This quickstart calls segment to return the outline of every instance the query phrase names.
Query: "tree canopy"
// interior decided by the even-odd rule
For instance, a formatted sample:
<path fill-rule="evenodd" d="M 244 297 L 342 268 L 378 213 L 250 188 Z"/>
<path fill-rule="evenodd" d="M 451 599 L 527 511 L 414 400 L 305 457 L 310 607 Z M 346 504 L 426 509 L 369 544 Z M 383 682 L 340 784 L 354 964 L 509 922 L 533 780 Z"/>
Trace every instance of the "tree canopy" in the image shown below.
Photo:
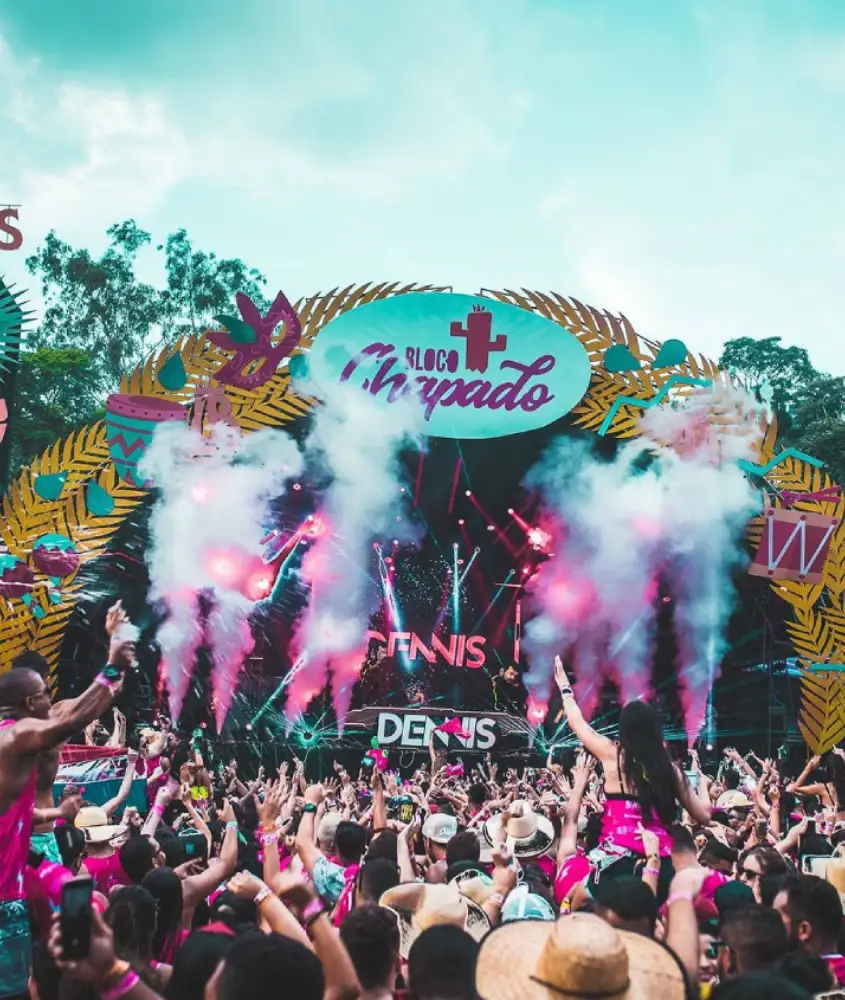
<path fill-rule="evenodd" d="M 824 462 L 828 473 L 837 484 L 845 485 L 845 378 L 828 375 L 815 369 L 805 348 L 783 346 L 780 337 L 773 336 L 759 340 L 745 337 L 727 342 L 720 360 L 721 365 L 745 377 L 751 385 L 759 385 L 765 380 L 772 386 L 772 405 L 778 417 L 780 437 L 784 446 L 792 446 Z"/>
<path fill-rule="evenodd" d="M 208 327 L 214 314 L 232 311 L 235 292 L 245 291 L 261 309 L 268 306 L 264 293 L 266 276 L 237 258 L 225 258 L 194 248 L 184 228 L 168 236 L 164 244 L 153 247 L 152 236 L 131 219 L 108 228 L 109 245 L 99 258 L 62 240 L 55 232 L 50 232 L 41 247 L 25 261 L 29 272 L 37 278 L 46 306 L 41 324 L 28 333 L 20 362 L 12 426 L 11 475 L 59 437 L 102 415 L 106 395 L 117 390 L 121 377 L 156 346 Z M 138 278 L 138 256 L 147 247 L 160 256 L 165 279 L 161 288 Z"/>

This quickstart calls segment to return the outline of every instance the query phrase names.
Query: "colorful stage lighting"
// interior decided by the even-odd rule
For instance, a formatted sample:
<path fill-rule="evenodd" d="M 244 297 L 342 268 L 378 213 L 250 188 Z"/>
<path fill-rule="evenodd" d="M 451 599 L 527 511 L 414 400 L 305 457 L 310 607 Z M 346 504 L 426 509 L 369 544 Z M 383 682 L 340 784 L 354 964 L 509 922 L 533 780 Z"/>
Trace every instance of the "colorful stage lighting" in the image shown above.
<path fill-rule="evenodd" d="M 256 601 L 262 600 L 270 595 L 273 585 L 273 579 L 270 573 L 265 572 L 253 573 L 248 579 L 244 589 L 246 597 L 251 600 Z"/>
<path fill-rule="evenodd" d="M 534 527 L 528 531 L 527 536 L 529 543 L 537 550 L 543 550 L 549 545 L 552 539 L 551 535 L 538 527 Z"/>
<path fill-rule="evenodd" d="M 326 528 L 325 522 L 317 515 L 313 515 L 308 518 L 309 523 L 305 533 L 311 538 L 316 538 L 320 536 L 325 532 Z"/>

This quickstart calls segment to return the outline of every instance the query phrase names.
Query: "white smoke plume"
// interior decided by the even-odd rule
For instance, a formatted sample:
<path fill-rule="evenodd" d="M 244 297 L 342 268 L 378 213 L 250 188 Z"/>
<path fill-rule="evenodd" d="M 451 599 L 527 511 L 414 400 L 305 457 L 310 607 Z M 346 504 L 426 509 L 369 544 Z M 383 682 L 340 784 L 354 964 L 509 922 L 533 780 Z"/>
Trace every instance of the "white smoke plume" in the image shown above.
<path fill-rule="evenodd" d="M 740 542 L 747 519 L 759 510 L 760 500 L 735 462 L 752 456 L 759 441 L 759 407 L 744 391 L 722 385 L 693 395 L 684 405 L 649 410 L 642 421 L 643 437 L 620 447 L 613 462 L 598 461 L 585 444 L 564 439 L 554 445 L 526 481 L 541 492 L 546 509 L 555 521 L 553 556 L 541 569 L 529 588 L 529 612 L 535 615 L 526 627 L 525 649 L 532 664 L 526 679 L 535 707 L 535 719 L 541 716 L 549 695 L 554 653 L 568 651 L 572 658 L 583 708 L 591 713 L 604 677 L 610 675 L 618 682 L 623 702 L 649 693 L 658 590 L 663 584 L 671 594 L 678 637 L 679 664 L 688 736 L 694 737 L 703 723 L 707 700 L 725 650 L 724 632 L 733 606 L 732 569 L 745 559 Z"/>
<path fill-rule="evenodd" d="M 159 493 L 151 517 L 151 542 L 147 555 L 151 584 L 151 598 L 165 603 L 169 615 L 157 634 L 163 658 L 172 714 L 178 718 L 193 675 L 197 649 L 204 643 L 209 647 L 213 663 L 212 676 L 217 727 L 220 732 L 235 694 L 240 667 L 253 646 L 248 617 L 254 603 L 242 594 L 249 577 L 260 559 L 270 500 L 281 493 L 285 480 L 299 473 L 303 461 L 293 441 L 279 431 L 261 431 L 242 437 L 237 429 L 218 423 L 207 438 L 183 424 L 161 424 L 142 460 L 142 474 L 152 480 Z M 207 592 L 211 606 L 205 628 L 200 616 L 199 595 Z"/>
<path fill-rule="evenodd" d="M 398 455 L 404 445 L 419 444 L 423 427 L 422 410 L 418 400 L 410 395 L 391 404 L 388 412 L 357 387 L 334 385 L 330 399 L 316 411 L 314 426 L 307 443 L 306 455 L 326 465 L 334 478 L 324 495 L 319 513 L 326 525 L 303 561 L 302 576 L 311 586 L 309 605 L 300 622 L 294 644 L 296 655 L 305 656 L 304 666 L 288 688 L 287 717 L 293 720 L 327 681 L 329 670 L 339 730 L 343 728 L 354 685 L 364 658 L 370 616 L 382 601 L 374 567 L 373 541 L 383 537 L 407 542 L 416 540 L 417 533 L 402 511 Z"/>

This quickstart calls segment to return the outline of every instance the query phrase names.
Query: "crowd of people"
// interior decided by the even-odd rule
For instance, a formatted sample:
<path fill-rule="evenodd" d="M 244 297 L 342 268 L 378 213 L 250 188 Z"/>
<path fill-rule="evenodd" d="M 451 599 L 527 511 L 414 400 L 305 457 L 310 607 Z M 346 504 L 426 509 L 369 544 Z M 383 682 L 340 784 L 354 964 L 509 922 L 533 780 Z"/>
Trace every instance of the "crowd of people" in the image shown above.
<path fill-rule="evenodd" d="M 687 771 L 668 752 L 657 712 L 643 701 L 623 706 L 616 742 L 599 733 L 584 719 L 560 660 L 554 673 L 568 726 L 581 748 L 568 767 L 549 759 L 542 769 L 499 767 L 489 756 L 470 769 L 457 766 L 433 742 L 424 764 L 402 775 L 378 759 L 355 774 L 334 762 L 325 774 L 312 776 L 294 755 L 272 775 L 242 776 L 234 761 L 214 774 L 195 741 L 181 739 L 165 719 L 139 734 L 136 748 L 119 746 L 126 737 L 119 713 L 109 752 L 126 760 L 125 774 L 114 797 L 97 804 L 71 783 L 54 792 L 62 744 L 108 715 L 134 653 L 119 605 L 108 614 L 109 658 L 93 684 L 75 700 L 52 703 L 39 656 L 25 653 L 0 679 L 0 997 L 154 1000 L 274 1000 L 553 1000 L 656 1000 L 845 997 L 843 898 L 845 891 L 845 751 L 835 750 L 790 777 L 776 763 L 727 749 L 716 774 L 705 774 L 694 752 Z M 80 889 L 90 891 L 90 907 L 75 914 L 72 936 L 66 901 Z M 139 808 L 136 781 L 147 799 Z"/>

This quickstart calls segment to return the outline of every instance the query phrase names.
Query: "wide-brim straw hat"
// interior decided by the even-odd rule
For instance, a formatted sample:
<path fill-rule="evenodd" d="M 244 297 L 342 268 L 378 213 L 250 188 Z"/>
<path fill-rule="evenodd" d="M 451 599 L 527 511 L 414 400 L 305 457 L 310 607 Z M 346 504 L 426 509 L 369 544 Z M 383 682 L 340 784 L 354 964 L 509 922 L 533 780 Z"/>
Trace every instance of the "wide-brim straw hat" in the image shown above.
<path fill-rule="evenodd" d="M 590 914 L 576 913 L 555 921 L 521 920 L 503 924 L 487 936 L 481 944 L 476 967 L 476 989 L 481 1000 L 592 1000 L 686 1000 L 686 979 L 680 963 L 666 947 L 645 936 L 617 930 L 598 917 Z"/>
<path fill-rule="evenodd" d="M 428 928 L 440 925 L 454 925 L 462 928 L 479 941 L 490 931 L 490 924 L 486 914 L 480 906 L 462 894 L 456 884 L 406 883 L 390 889 L 381 896 L 380 905 L 392 911 L 396 917 L 400 935 L 400 956 L 406 960 L 415 940 Z"/>
<path fill-rule="evenodd" d="M 551 846 L 555 838 L 554 826 L 546 816 L 535 812 L 527 801 L 517 801 L 513 805 L 521 808 L 521 815 L 511 816 L 506 825 L 506 843 L 516 857 L 525 858 L 538 857 L 544 854 Z M 486 821 L 484 825 L 484 835 L 490 845 L 496 844 L 501 825 L 501 814 L 497 814 Z"/>
<path fill-rule="evenodd" d="M 108 842 L 120 836 L 126 832 L 126 826 L 109 824 L 109 819 L 104 810 L 96 806 L 89 806 L 79 810 L 74 822 L 75 827 L 82 830 L 87 843 L 97 844 Z"/>
<path fill-rule="evenodd" d="M 714 807 L 719 810 L 742 809 L 747 809 L 751 807 L 753 803 L 745 793 L 737 789 L 723 791 L 717 799 Z"/>

